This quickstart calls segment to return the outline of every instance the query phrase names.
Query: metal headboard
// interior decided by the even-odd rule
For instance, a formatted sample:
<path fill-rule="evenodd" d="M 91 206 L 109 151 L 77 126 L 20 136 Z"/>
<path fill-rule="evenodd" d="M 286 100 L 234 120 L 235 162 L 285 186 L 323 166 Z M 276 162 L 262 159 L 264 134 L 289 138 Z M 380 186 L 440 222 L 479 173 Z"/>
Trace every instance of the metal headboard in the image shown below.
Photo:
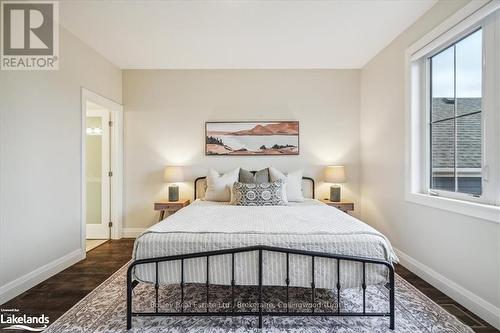
<path fill-rule="evenodd" d="M 312 199 L 316 198 L 315 197 L 315 182 L 313 178 L 309 177 L 302 177 L 302 179 L 310 182 L 311 184 L 311 189 Z M 202 176 L 204 177 L 199 177 L 195 179 L 194 184 L 194 198 L 197 199 L 198 192 L 197 190 L 198 182 L 202 180 L 206 179 L 206 176 Z M 250 172 L 254 173 L 257 171 L 252 171 Z"/>

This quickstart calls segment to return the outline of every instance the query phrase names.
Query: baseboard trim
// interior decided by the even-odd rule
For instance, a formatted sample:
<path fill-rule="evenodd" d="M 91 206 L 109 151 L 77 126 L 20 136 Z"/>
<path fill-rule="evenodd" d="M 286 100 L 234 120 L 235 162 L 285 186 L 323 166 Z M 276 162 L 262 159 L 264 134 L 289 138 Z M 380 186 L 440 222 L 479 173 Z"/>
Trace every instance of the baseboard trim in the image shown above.
<path fill-rule="evenodd" d="M 22 276 L 0 287 L 0 304 L 4 304 L 6 302 L 22 293 L 47 279 L 74 264 L 85 258 L 85 251 L 78 249 L 64 256 L 38 268 L 33 271 Z"/>
<path fill-rule="evenodd" d="M 140 235 L 140 234 L 146 230 L 146 228 L 123 228 L 122 231 L 122 237 L 125 238 L 135 238 Z"/>
<path fill-rule="evenodd" d="M 500 329 L 500 309 L 467 289 L 437 272 L 403 252 L 395 248 L 395 251 L 400 260 L 401 264 L 420 277 L 461 304 L 474 313 L 498 329 Z"/>

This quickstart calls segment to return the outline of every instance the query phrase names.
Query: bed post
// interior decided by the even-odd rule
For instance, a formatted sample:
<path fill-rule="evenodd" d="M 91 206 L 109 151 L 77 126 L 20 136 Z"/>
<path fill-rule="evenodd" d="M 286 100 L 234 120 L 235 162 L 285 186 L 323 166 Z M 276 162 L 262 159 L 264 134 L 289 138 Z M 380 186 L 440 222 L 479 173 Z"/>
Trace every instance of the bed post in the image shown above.
<path fill-rule="evenodd" d="M 262 280 L 263 272 L 263 266 L 262 249 L 260 249 L 259 252 L 259 306 L 259 311 L 258 328 L 261 329 L 262 327 L 262 301 L 263 283 L 263 278 Z"/>
<path fill-rule="evenodd" d="M 128 267 L 127 274 L 127 324 L 127 330 L 131 329 L 132 311 L 132 288 L 133 290 L 132 281 L 132 267 L 134 267 L 133 263 Z"/>
<path fill-rule="evenodd" d="M 390 329 L 393 330 L 395 329 L 395 286 L 394 269 L 391 265 L 389 268 L 389 292 L 390 312 Z"/>

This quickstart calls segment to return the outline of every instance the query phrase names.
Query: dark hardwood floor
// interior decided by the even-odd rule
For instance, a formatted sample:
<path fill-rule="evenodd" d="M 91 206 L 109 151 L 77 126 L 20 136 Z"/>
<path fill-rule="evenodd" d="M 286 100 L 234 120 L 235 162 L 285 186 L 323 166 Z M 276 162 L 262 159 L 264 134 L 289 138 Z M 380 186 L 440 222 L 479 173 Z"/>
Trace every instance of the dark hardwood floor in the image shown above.
<path fill-rule="evenodd" d="M 111 240 L 88 252 L 87 258 L 48 279 L 6 303 L 0 306 L 3 309 L 19 309 L 21 314 L 34 315 L 44 314 L 50 318 L 50 322 L 54 321 L 131 259 L 134 239 L 122 239 L 120 240 Z M 397 264 L 396 272 L 434 301 L 468 325 L 476 332 L 487 333 L 500 332 L 490 325 L 438 290 L 402 266 Z"/>
<path fill-rule="evenodd" d="M 490 325 L 483 320 L 449 297 L 401 265 L 396 265 L 396 273 L 398 274 L 424 294 L 467 325 L 471 327 L 476 332 L 487 333 L 500 332 L 500 331 Z"/>
<path fill-rule="evenodd" d="M 39 315 L 44 314 L 49 317 L 51 323 L 54 321 L 124 265 L 131 259 L 134 239 L 123 239 L 119 240 L 111 240 L 86 253 L 87 258 L 70 267 L 39 284 L 6 303 L 0 306 L 3 309 L 19 309 L 19 314 L 34 315 Z M 5 330 L 5 332 L 15 332 L 12 330 Z M 0 325 L 0 328 L 10 325 Z"/>

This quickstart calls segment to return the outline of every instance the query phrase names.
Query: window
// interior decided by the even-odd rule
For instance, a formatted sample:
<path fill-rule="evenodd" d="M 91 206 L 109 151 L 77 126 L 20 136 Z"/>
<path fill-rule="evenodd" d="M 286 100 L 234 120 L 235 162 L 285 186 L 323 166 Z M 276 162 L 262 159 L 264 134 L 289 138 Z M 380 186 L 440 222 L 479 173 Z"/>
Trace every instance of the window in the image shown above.
<path fill-rule="evenodd" d="M 430 164 L 431 170 L 430 189 L 469 194 L 479 198 L 482 193 L 482 147 L 483 143 L 481 110 L 482 109 L 482 31 L 480 29 L 429 58 L 430 66 L 430 115 L 429 132 L 431 136 L 430 145 Z"/>
<path fill-rule="evenodd" d="M 458 12 L 407 49 L 406 53 L 407 71 L 407 137 L 406 146 L 407 154 L 405 192 L 405 200 L 469 215 L 500 223 L 500 30 L 500 2 L 493 1 L 487 3 L 471 2 Z"/>

